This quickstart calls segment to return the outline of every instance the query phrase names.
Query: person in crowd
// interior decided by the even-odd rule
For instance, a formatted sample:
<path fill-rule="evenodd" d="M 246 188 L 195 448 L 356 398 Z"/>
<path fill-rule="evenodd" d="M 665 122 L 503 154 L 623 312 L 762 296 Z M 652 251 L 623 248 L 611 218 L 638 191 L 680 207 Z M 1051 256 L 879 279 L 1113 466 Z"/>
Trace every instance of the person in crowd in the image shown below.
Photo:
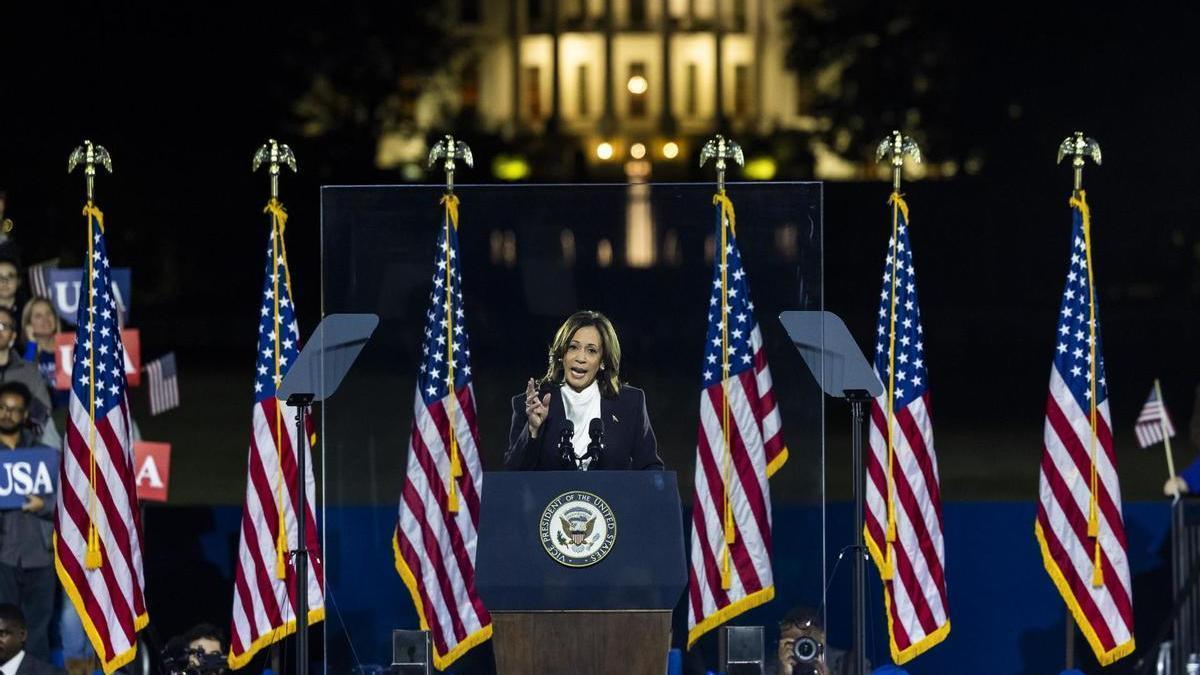
<path fill-rule="evenodd" d="M 34 439 L 49 447 L 60 447 L 61 437 L 50 418 L 51 402 L 48 388 L 37 366 L 20 358 L 14 347 L 19 332 L 16 322 L 16 315 L 8 309 L 0 308 L 0 384 L 11 382 L 19 382 L 27 387 L 32 396 L 32 401 L 28 410 L 28 416 L 39 435 Z"/>
<path fill-rule="evenodd" d="M 25 618 L 20 608 L 11 603 L 0 603 L 0 675 L 62 675 L 63 672 L 25 650 L 28 633 Z"/>
<path fill-rule="evenodd" d="M 226 644 L 224 633 L 213 625 L 208 623 L 201 623 L 169 641 L 163 653 L 164 668 L 168 674 L 183 673 L 202 675 L 218 675 L 228 672 L 227 667 Z"/>
<path fill-rule="evenodd" d="M 779 675 L 843 675 L 851 672 L 853 667 L 852 660 L 849 653 L 828 645 L 823 623 L 818 612 L 808 606 L 798 606 L 791 609 L 779 622 L 780 637 L 775 660 L 767 669 L 768 673 Z"/>
<path fill-rule="evenodd" d="M 644 391 L 620 382 L 620 345 L 615 329 L 607 317 L 595 311 L 580 311 L 570 316 L 559 328 L 549 350 L 547 371 L 540 381 L 529 379 L 525 393 L 512 398 L 513 415 L 504 467 L 515 470 L 663 469 L 647 410 Z M 599 433 L 599 439 L 593 439 L 592 431 Z"/>
<path fill-rule="evenodd" d="M 1194 460 L 1177 475 L 1169 478 L 1163 486 L 1164 496 L 1173 496 L 1177 493 L 1184 494 L 1200 490 L 1200 455 Z M 1200 448 L 1200 385 L 1196 392 L 1194 407 L 1189 427 L 1189 439 L 1193 448 Z"/>
<path fill-rule="evenodd" d="M 6 258 L 0 258 L 0 308 L 7 309 L 15 316 L 19 316 L 21 309 L 18 296 L 21 286 L 20 269 L 14 260 Z"/>
<path fill-rule="evenodd" d="M 22 642 L 30 653 L 43 660 L 49 659 L 49 625 L 53 613 L 56 584 L 51 547 L 55 504 L 53 499 L 30 495 L 20 509 L 0 511 L 0 602 L 16 604 L 23 612 L 22 626 L 28 628 L 28 642 L 23 635 Z M 33 399 L 28 388 L 21 382 L 0 383 L 0 450 L 36 447 L 39 443 L 28 423 L 29 408 Z"/>
<path fill-rule="evenodd" d="M 25 305 L 21 314 L 21 336 L 25 345 L 23 359 L 37 366 L 49 391 L 53 410 L 66 408 L 69 400 L 69 390 L 55 390 L 56 371 L 55 364 L 56 335 L 61 331 L 61 322 L 51 300 L 41 297 L 33 297 Z"/>

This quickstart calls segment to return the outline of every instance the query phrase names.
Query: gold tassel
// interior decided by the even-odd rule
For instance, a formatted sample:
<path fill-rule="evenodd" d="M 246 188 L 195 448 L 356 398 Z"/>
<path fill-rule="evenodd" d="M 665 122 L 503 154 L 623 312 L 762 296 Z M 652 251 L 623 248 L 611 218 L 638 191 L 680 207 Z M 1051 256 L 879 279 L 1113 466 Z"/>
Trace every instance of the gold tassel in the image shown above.
<path fill-rule="evenodd" d="M 1087 536 L 1093 538 L 1097 538 L 1099 533 L 1099 528 L 1097 510 L 1096 499 L 1093 490 L 1093 494 L 1090 500 L 1089 519 L 1088 521 Z"/>
<path fill-rule="evenodd" d="M 881 570 L 881 578 L 886 581 L 892 580 L 894 576 L 894 566 L 892 548 L 890 545 L 885 544 L 885 557 L 884 564 Z"/>
<path fill-rule="evenodd" d="M 463 476 L 457 441 L 456 437 L 451 437 L 451 475 L 454 479 Z"/>
<path fill-rule="evenodd" d="M 459 200 L 457 196 L 452 194 L 444 195 L 439 202 L 445 206 L 451 222 L 456 231 L 458 228 L 458 212 Z"/>
<path fill-rule="evenodd" d="M 889 498 L 889 505 L 888 522 L 886 536 L 886 541 L 890 543 L 896 541 L 897 537 L 897 531 L 894 502 L 893 504 Z"/>
<path fill-rule="evenodd" d="M 721 586 L 722 590 L 729 590 L 731 587 L 731 582 L 730 555 L 728 547 L 723 550 L 721 573 Z"/>
<path fill-rule="evenodd" d="M 732 202 L 726 195 L 723 190 L 713 196 L 713 205 L 719 205 L 721 209 L 723 217 L 729 224 L 731 233 L 736 237 L 735 216 L 734 208 Z"/>
<path fill-rule="evenodd" d="M 1094 568 L 1092 580 L 1092 586 L 1096 588 L 1104 587 L 1104 578 L 1101 563 L 1101 550 L 1099 537 L 1095 540 L 1094 557 Z"/>
<path fill-rule="evenodd" d="M 88 541 L 85 556 L 85 565 L 86 569 L 93 570 L 99 569 L 102 565 L 102 557 L 99 545 L 99 537 L 94 525 L 89 524 Z"/>
<path fill-rule="evenodd" d="M 282 580 L 287 578 L 287 568 L 285 558 L 285 553 L 286 543 L 285 536 L 283 531 L 284 523 L 281 518 L 280 525 L 280 534 L 277 538 L 276 577 Z"/>
<path fill-rule="evenodd" d="M 459 509 L 459 503 L 455 479 L 451 478 L 448 482 L 448 504 L 447 508 L 450 513 L 457 513 Z"/>

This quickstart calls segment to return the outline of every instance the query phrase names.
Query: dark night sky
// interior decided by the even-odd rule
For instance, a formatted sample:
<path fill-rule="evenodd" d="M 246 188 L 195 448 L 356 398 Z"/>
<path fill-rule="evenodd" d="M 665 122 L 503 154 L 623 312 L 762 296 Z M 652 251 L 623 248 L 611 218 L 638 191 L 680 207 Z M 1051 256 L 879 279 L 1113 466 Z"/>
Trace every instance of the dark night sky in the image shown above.
<path fill-rule="evenodd" d="M 344 43 L 325 46 L 354 56 L 353 31 L 339 26 L 349 11 L 360 19 L 366 4 L 352 3 L 299 10 L 278 6 L 148 3 L 135 7 L 90 2 L 72 9 L 44 8 L 5 22 L 3 38 L 7 67 L 0 83 L 0 187 L 9 191 L 9 211 L 30 262 L 55 255 L 77 259 L 82 178 L 64 174 L 67 154 L 84 136 L 105 144 L 114 156 L 116 175 L 99 179 L 99 201 L 109 217 L 114 255 L 136 268 L 135 322 L 141 325 L 148 354 L 176 347 L 193 360 L 214 360 L 243 353 L 256 301 L 240 290 L 258 284 L 266 177 L 249 173 L 251 153 L 270 134 L 293 143 L 302 174 L 285 179 L 284 198 L 291 211 L 290 250 L 296 276 L 316 276 L 318 184 L 395 181 L 324 140 L 297 138 L 289 105 L 312 71 L 302 47 L 322 26 Z M 1065 222 L 1070 170 L 1052 164 L 1057 143 L 1078 127 L 1101 141 L 1106 165 L 1086 172 L 1097 220 L 1102 297 L 1109 317 L 1131 316 L 1122 326 L 1137 326 L 1139 288 L 1148 287 L 1155 315 L 1172 319 L 1171 345 L 1158 350 L 1153 338 L 1110 346 L 1136 355 L 1154 349 L 1159 369 L 1178 368 L 1181 376 L 1167 387 L 1187 396 L 1195 374 L 1180 335 L 1195 335 L 1194 307 L 1200 288 L 1192 247 L 1199 210 L 1195 153 L 1198 86 L 1191 68 L 1197 10 L 1179 2 L 1107 7 L 1094 3 L 943 3 L 929 13 L 959 36 L 951 70 L 959 95 L 942 102 L 953 114 L 943 145 L 924 148 L 931 159 L 978 147 L 988 158 L 981 176 L 911 186 L 911 202 L 932 221 L 921 247 L 923 298 L 927 317 L 963 310 L 989 311 L 1019 331 L 1025 320 L 1044 327 L 1062 286 L 1059 240 L 1043 238 L 1045 223 Z M 836 310 L 873 305 L 877 232 L 852 229 L 878 216 L 873 190 L 832 183 L 826 191 L 828 305 Z M 1022 114 L 1013 118 L 984 100 L 1018 104 Z M 314 316 L 316 292 L 300 293 L 301 309 Z M 870 275 L 836 277 L 867 259 Z"/>

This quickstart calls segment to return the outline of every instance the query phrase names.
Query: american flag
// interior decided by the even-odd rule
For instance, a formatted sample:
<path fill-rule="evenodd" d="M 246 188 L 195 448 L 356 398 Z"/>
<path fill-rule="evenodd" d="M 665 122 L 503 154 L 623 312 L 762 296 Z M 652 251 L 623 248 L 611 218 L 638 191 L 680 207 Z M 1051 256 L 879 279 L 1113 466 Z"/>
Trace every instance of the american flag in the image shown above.
<path fill-rule="evenodd" d="M 27 271 L 31 292 L 34 297 L 51 298 L 51 286 L 48 273 L 49 269 L 56 268 L 58 264 L 58 257 L 31 265 Z"/>
<path fill-rule="evenodd" d="M 1139 413 L 1135 427 L 1135 432 L 1140 447 L 1145 448 L 1149 446 L 1175 436 L 1175 430 L 1164 403 L 1160 396 L 1157 380 L 1145 404 Z"/>
<path fill-rule="evenodd" d="M 877 321 L 874 367 L 886 391 L 872 401 L 867 470 L 864 539 L 883 580 L 892 659 L 900 665 L 944 640 L 950 629 L 938 466 L 935 452 L 923 336 L 912 251 L 908 234 L 908 206 L 897 192 L 891 196 L 893 231 L 885 262 Z"/>
<path fill-rule="evenodd" d="M 773 599 L 774 593 L 771 555 L 771 513 L 768 477 L 786 461 L 787 454 L 760 329 L 755 319 L 748 280 L 735 238 L 732 202 L 722 193 L 713 198 L 716 206 L 715 241 L 718 245 L 709 300 L 705 355 L 701 367 L 700 410 L 692 522 L 689 578 L 688 647 L 703 634 L 744 611 Z"/>
<path fill-rule="evenodd" d="M 300 354 L 300 338 L 282 234 L 287 214 L 274 199 L 268 207 L 272 214 L 272 230 L 266 248 L 265 275 L 259 316 L 258 339 L 247 484 L 235 578 L 229 662 L 234 669 L 246 665 L 260 649 L 296 631 L 296 569 L 289 553 L 297 548 L 298 496 L 295 491 L 297 468 L 297 438 L 293 410 L 275 399 L 276 388 Z M 316 503 L 310 444 L 306 442 L 306 540 L 309 557 L 308 579 L 309 624 L 324 619 L 324 579 L 314 507 Z M 312 420 L 309 416 L 307 434 L 312 435 Z"/>
<path fill-rule="evenodd" d="M 1094 290 L 1090 229 L 1090 215 L 1083 191 L 1069 201 L 1074 210 L 1070 264 L 1055 336 L 1056 345 L 1047 399 L 1039 489 L 1040 497 L 1035 530 L 1046 569 L 1101 664 L 1107 665 L 1135 650 L 1130 575 L 1122 517 L 1120 492 L 1112 441 L 1110 415 L 1100 335 L 1099 312 Z"/>
<path fill-rule="evenodd" d="M 107 674 L 132 661 L 136 654 L 137 632 L 147 624 L 139 507 L 134 480 L 131 424 L 124 371 L 124 351 L 120 340 L 101 211 L 90 203 L 83 209 L 89 225 L 88 264 L 82 279 L 74 354 L 72 383 L 55 520 L 55 553 L 58 576 L 82 621 Z"/>
<path fill-rule="evenodd" d="M 178 380 L 177 376 L 175 354 L 172 352 L 152 362 L 145 367 L 149 377 L 150 407 L 152 415 L 156 415 L 179 406 Z"/>
<path fill-rule="evenodd" d="M 408 447 L 407 467 L 393 542 L 395 566 L 408 589 L 419 616 L 421 629 L 431 631 L 435 666 L 442 671 L 471 648 L 492 637 L 492 621 L 475 588 L 475 563 L 482 475 L 478 449 L 477 419 L 464 310 L 457 233 L 457 197 L 445 196 L 446 214 L 437 240 L 429 308 L 426 314 L 421 362 L 414 400 L 414 417 Z"/>

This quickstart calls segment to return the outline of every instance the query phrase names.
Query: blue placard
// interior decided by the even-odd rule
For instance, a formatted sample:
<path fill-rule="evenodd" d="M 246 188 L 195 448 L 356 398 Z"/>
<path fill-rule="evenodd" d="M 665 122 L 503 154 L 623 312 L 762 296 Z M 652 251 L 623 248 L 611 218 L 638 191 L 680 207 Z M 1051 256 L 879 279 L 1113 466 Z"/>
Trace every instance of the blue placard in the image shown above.
<path fill-rule="evenodd" d="M 56 268 L 46 270 L 51 301 L 58 315 L 67 326 L 74 326 L 77 316 L 83 272 L 82 268 Z M 110 272 L 114 289 L 114 299 L 122 313 L 123 318 L 127 323 L 131 298 L 131 268 L 112 268 Z"/>
<path fill-rule="evenodd" d="M 28 496 L 37 495 L 44 498 L 53 496 L 57 489 L 60 455 L 57 450 L 47 447 L 9 449 L 0 451 L 0 510 L 16 509 L 24 505 Z"/>

